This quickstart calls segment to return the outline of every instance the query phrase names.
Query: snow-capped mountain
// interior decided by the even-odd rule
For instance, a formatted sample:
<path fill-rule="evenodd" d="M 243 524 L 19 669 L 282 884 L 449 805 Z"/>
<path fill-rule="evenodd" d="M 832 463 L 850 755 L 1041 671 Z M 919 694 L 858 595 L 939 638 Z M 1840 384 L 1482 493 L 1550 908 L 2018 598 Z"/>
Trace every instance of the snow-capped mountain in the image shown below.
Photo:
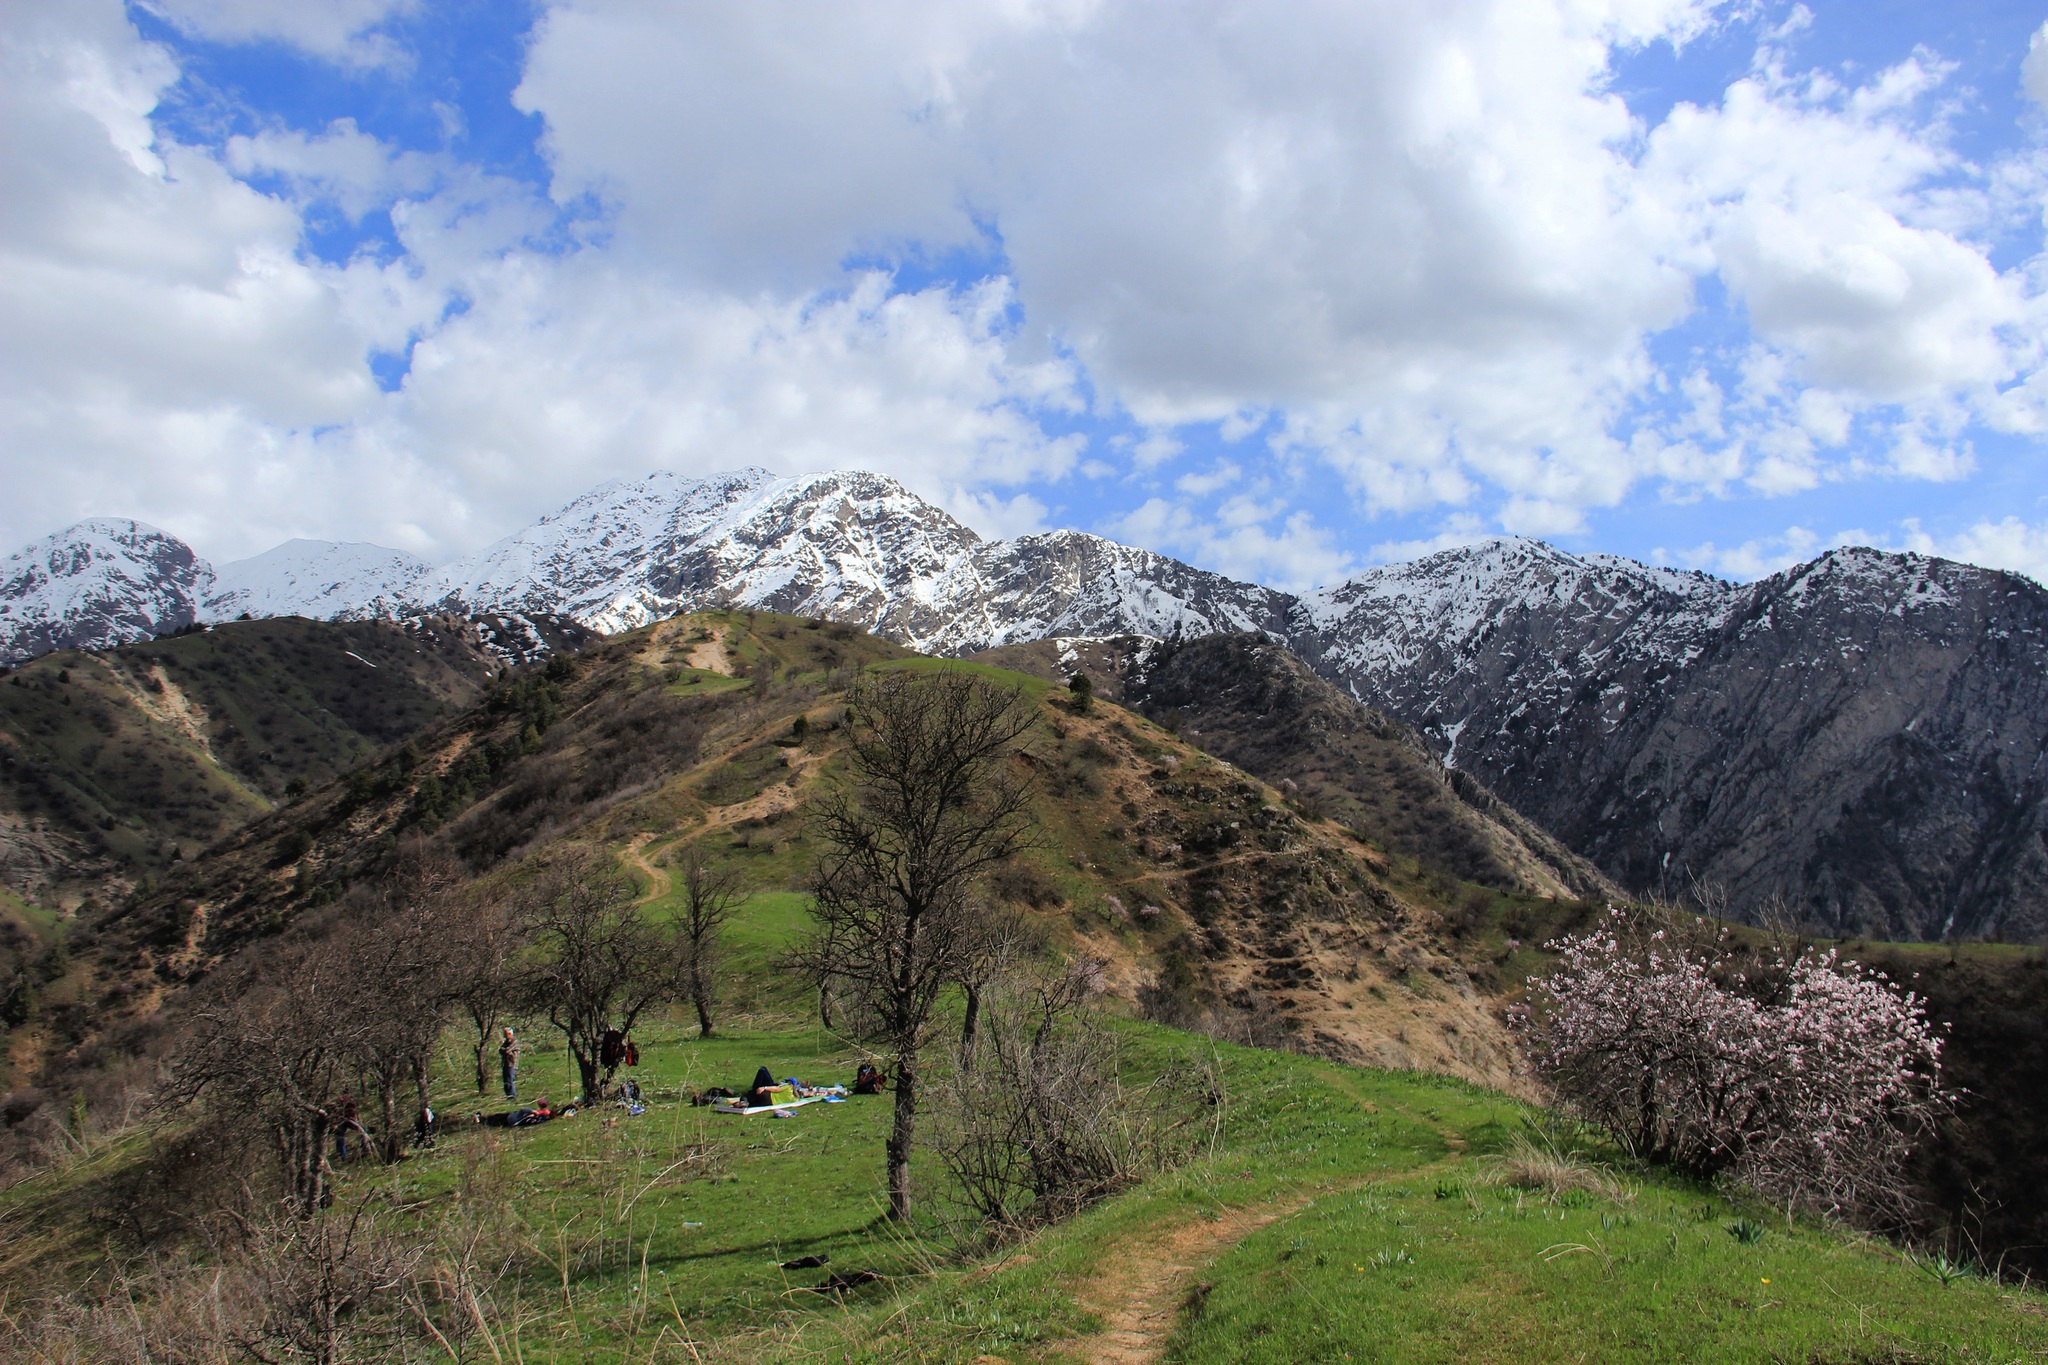
<path fill-rule="evenodd" d="M 87 520 L 53 534 L 0 562 L 0 665 L 10 665 L 59 648 L 101 648 L 170 632 L 192 624 L 214 584 L 214 571 L 180 539 L 139 521 L 107 518 Z"/>
<path fill-rule="evenodd" d="M 1633 890 L 1677 892 L 1712 883 L 1743 913 L 1780 896 L 1804 917 L 1844 929 L 1908 935 L 2048 931 L 2048 593 L 2029 579 L 1942 561 L 1845 549 L 1749 586 L 1516 539 L 1494 540 L 1378 569 L 1299 598 L 1075 531 L 990 541 L 888 478 L 856 471 L 783 478 L 755 469 L 698 480 L 667 473 L 606 485 L 477 554 L 432 570 L 394 551 L 299 541 L 214 572 L 176 539 L 131 522 L 86 522 L 13 557 L 0 580 L 0 661 L 69 646 L 96 647 L 245 613 L 346 617 L 451 613 L 521 624 L 561 617 L 607 633 L 701 606 L 758 607 L 852 622 L 927 652 L 954 655 L 1055 636 L 1190 635 L 1250 630 L 1284 641 L 1333 683 L 1422 732 L 1450 765 L 1468 772 Z M 530 631 L 523 658 L 553 637 Z"/>
<path fill-rule="evenodd" d="M 1681 667 L 1742 594 L 1737 585 L 1699 573 L 1656 568 L 1613 556 L 1575 556 L 1540 541 L 1509 537 L 1491 540 L 1380 568 L 1306 595 L 1298 606 L 1294 636 L 1323 672 L 1418 725 L 1456 765 L 1497 729 L 1474 719 L 1506 702 L 1509 717 L 1556 711 L 1571 703 L 1588 679 L 1648 660 Z"/>
<path fill-rule="evenodd" d="M 703 606 L 743 606 L 830 618 L 862 626 L 926 652 L 954 654 L 1055 634 L 1188 633 L 1280 626 L 1291 598 L 1076 531 L 991 542 L 889 478 L 855 471 L 782 479 L 754 468 L 701 481 L 668 474 L 606 485 L 482 552 L 441 569 L 410 589 L 419 606 L 461 613 L 554 611 L 607 633 Z"/>
<path fill-rule="evenodd" d="M 207 620 L 231 620 L 245 614 L 260 618 L 299 616 L 315 619 L 371 619 L 403 616 L 412 604 L 411 588 L 432 570 L 430 563 L 405 553 L 366 543 L 343 543 L 294 539 L 257 556 L 219 566 L 213 592 L 203 605 Z"/>
<path fill-rule="evenodd" d="M 1917 556 L 1845 548 L 1747 586 L 1519 541 L 1494 541 L 1375 571 L 1303 599 L 1294 641 L 1328 677 L 1422 730 L 1448 758 L 1629 887 L 1677 895 L 1708 887 L 1748 914 L 1774 899 L 1826 928 L 1912 938 L 1999 932 L 2038 938 L 2048 918 L 2048 591 L 2025 577 Z"/>
<path fill-rule="evenodd" d="M 342 620 L 433 613 L 514 617 L 564 616 L 591 630 L 613 633 L 700 606 L 742 606 L 822 616 L 857 624 L 926 652 L 954 654 L 1056 634 L 1203 634 L 1226 630 L 1284 630 L 1294 599 L 1283 593 L 1205 572 L 1163 556 L 1071 530 L 992 542 L 887 477 L 855 471 L 786 478 L 753 469 L 696 480 L 667 472 L 605 485 L 472 556 L 437 568 L 383 547 L 298 540 L 215 571 L 167 535 L 203 579 L 195 611 L 205 620 L 286 614 Z M 60 624 L 72 615 L 60 603 L 37 609 L 53 626 L 37 636 L 0 636 L 0 659 L 19 660 L 57 647 L 91 647 L 148 637 L 143 628 L 67 636 Z M 145 575 L 129 588 L 140 603 Z"/>

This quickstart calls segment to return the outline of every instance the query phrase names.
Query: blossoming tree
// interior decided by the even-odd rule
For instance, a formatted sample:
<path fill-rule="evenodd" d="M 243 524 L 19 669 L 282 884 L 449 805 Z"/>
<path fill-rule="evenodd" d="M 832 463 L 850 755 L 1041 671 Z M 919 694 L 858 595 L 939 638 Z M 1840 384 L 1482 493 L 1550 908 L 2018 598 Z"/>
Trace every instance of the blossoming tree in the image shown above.
<path fill-rule="evenodd" d="M 1953 1102 L 1940 1083 L 1941 1040 L 1916 996 L 1830 951 L 1748 953 L 1726 929 L 1673 923 L 1611 909 L 1604 924 L 1555 944 L 1562 957 L 1552 975 L 1532 981 L 1532 1007 L 1524 1019 L 1535 1067 L 1570 1109 L 1609 1132 L 1632 1153 L 1705 1178 L 1727 1175 L 1776 1202 L 1868 1223 L 1893 1221 L 1907 1211 L 1903 1169 L 1913 1139 L 1929 1130 Z"/>

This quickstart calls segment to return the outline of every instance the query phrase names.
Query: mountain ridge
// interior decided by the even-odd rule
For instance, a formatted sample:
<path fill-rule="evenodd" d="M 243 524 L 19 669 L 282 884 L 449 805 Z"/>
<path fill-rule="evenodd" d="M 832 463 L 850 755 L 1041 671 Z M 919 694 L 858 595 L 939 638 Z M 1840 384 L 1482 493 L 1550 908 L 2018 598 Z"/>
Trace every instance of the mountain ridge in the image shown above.
<path fill-rule="evenodd" d="M 265 609 L 309 614 L 561 616 L 608 634 L 689 610 L 742 607 L 821 617 L 867 629 L 920 652 L 957 656 L 1050 637 L 1260 634 L 1286 644 L 1335 686 L 1420 733 L 1437 754 L 1638 894 L 1725 896 L 1739 914 L 1782 901 L 1819 928 L 1916 936 L 2044 934 L 2048 899 L 2048 698 L 2032 680 L 2048 674 L 2048 591 L 2022 576 L 1913 555 L 1843 548 L 1749 585 L 1508 536 L 1372 569 L 1301 596 L 1244 582 L 1076 530 L 990 541 L 888 477 L 853 470 L 780 478 L 758 467 L 698 480 L 667 472 L 605 485 L 473 556 L 422 574 L 399 553 L 310 543 L 267 564 Z M 127 539 L 98 529 L 70 552 L 53 536 L 0 570 L 6 661 L 61 640 L 69 603 L 80 603 L 77 631 L 97 642 L 258 599 L 249 587 L 207 595 L 208 565 L 170 538 L 142 527 Z"/>

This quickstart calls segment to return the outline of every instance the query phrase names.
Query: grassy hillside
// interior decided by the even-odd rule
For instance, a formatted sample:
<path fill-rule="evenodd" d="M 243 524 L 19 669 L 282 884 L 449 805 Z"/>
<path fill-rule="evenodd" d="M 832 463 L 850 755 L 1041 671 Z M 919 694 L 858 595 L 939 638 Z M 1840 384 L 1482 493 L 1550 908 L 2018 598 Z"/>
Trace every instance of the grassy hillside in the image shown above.
<path fill-rule="evenodd" d="M 1379 1360 L 2007 1361 L 2048 1349 L 2048 1300 L 1971 1278 L 1947 1282 L 1893 1250 L 1734 1204 L 1710 1191 L 1602 1165 L 1611 1152 L 1531 1159 L 1521 1152 L 1547 1131 L 1519 1100 L 1452 1080 L 1215 1044 L 1135 1021 L 1124 1027 L 1125 1066 L 1138 1073 L 1184 1064 L 1197 1050 L 1220 1067 L 1229 1099 L 1215 1150 L 1028 1241 L 989 1251 L 962 1240 L 938 1166 L 921 1162 L 926 1214 L 908 1229 L 880 1223 L 886 1097 L 798 1109 L 790 1119 L 719 1117 L 682 1099 L 706 1083 L 740 1084 L 760 1065 L 815 1082 L 848 1078 L 858 1049 L 774 1011 L 772 981 L 749 975 L 746 1018 L 708 1044 L 676 1024 L 646 1029 L 639 1079 L 655 1100 L 644 1116 L 599 1109 L 532 1130 L 505 1132 L 465 1124 L 480 1109 L 453 1045 L 436 1087 L 449 1126 L 439 1147 L 393 1168 L 351 1167 L 338 1206 L 369 1202 L 390 1230 L 434 1239 L 444 1259 L 467 1247 L 488 1293 L 488 1341 L 471 1339 L 469 1359 L 784 1361 Z M 127 1197 L 161 1141 L 133 1140 L 0 1193 L 0 1279 L 14 1286 L 13 1313 L 49 1287 L 110 1280 L 109 1258 L 127 1244 Z M 562 1095 L 573 1083 L 563 1055 L 532 1030 L 524 1093 Z M 739 938 L 762 948 L 785 940 L 789 903 L 759 896 L 743 911 Z M 829 1274 L 878 1276 L 843 1295 L 815 1292 Z M 783 1261 L 828 1256 L 825 1268 L 782 1270 Z M 416 1359 L 447 1359 L 422 1339 Z"/>
<path fill-rule="evenodd" d="M 149 1052 L 187 983 L 384 868 L 400 836 L 420 835 L 462 855 L 488 888 L 516 882 L 528 856 L 567 839 L 610 850 L 658 912 L 674 905 L 673 864 L 692 849 L 742 869 L 752 894 L 731 934 L 733 978 L 718 1039 L 702 1043 L 677 1014 L 639 1030 L 650 1112 L 595 1111 L 527 1132 L 476 1128 L 466 1049 L 452 1036 L 433 1082 L 449 1131 L 439 1149 L 390 1168 L 352 1167 L 341 1196 L 480 1275 L 490 1308 L 467 1358 L 583 1360 L 1450 1360 L 2012 1360 L 2048 1349 L 2044 1301 L 1626 1166 L 1532 1111 L 1495 1009 L 1540 957 L 1535 945 L 1584 919 L 1587 904 L 1484 887 L 1376 846 L 1132 712 L 990 667 L 1024 691 L 1037 721 L 1016 762 L 1036 778 L 1043 846 L 996 884 L 1058 950 L 1103 957 L 1126 1069 L 1138 1077 L 1207 1057 L 1221 1067 L 1228 1097 L 1215 1149 L 1024 1243 L 991 1252 L 966 1236 L 937 1164 L 919 1159 L 923 1215 L 910 1229 L 879 1223 L 886 1100 L 805 1107 L 788 1120 L 723 1118 L 682 1102 L 690 1089 L 743 1083 L 757 1066 L 815 1081 L 848 1079 L 859 1047 L 813 1026 L 808 989 L 775 965 L 805 921 L 801 882 L 813 859 L 801 804 L 842 762 L 844 690 L 860 669 L 940 667 L 852 630 L 766 614 L 710 613 L 666 622 L 496 681 L 477 703 L 224 838 L 121 909 L 81 915 L 56 1002 L 13 1040 L 41 1084 L 8 1100 L 84 1151 L 0 1192 L 0 1277 L 23 1306 L 43 1290 L 112 1284 L 146 1230 L 164 1254 L 168 1200 L 239 1178 L 231 1150 L 194 1143 L 170 1120 L 95 1138 L 95 1110 L 65 1107 L 125 1055 Z M 558 1041 L 530 1020 L 522 1093 L 563 1098 L 574 1083 Z M 1163 1020 L 1298 1050 L 1254 1051 L 1163 1026 Z M 847 1295 L 814 1292 L 827 1273 L 875 1272 Z M 784 1272 L 782 1261 L 828 1254 L 829 1268 Z M 52 927 L 23 907 L 23 934 Z"/>
<path fill-rule="evenodd" d="M 1059 681 L 1078 671 L 1087 672 L 1103 695 L 1139 709 L 1196 746 L 1281 788 L 1308 809 L 1337 821 L 1389 853 L 1428 864 L 1452 877 L 1502 891 L 1598 898 L 1622 894 L 1598 870 L 1500 801 L 1470 776 L 1444 767 L 1411 729 L 1341 693 L 1287 649 L 1256 633 L 1150 643 L 1138 667 L 1133 641 L 1035 642 L 990 650 L 980 658 Z"/>
<path fill-rule="evenodd" d="M 87 897 L 106 903 L 265 811 L 289 792 L 326 781 L 357 761 L 479 696 L 497 666 L 471 627 L 450 621 L 336 623 L 285 619 L 243 622 L 98 653 L 62 652 L 35 660 L 0 680 L 0 879 L 36 901 L 74 906 Z"/>
<path fill-rule="evenodd" d="M 524 857 L 563 838 L 607 846 L 646 877 L 693 844 L 740 868 L 756 891 L 799 889 L 813 859 L 801 814 L 805 798 L 839 763 L 843 690 L 861 667 L 952 668 L 843 627 L 760 613 L 710 613 L 664 622 L 501 681 L 475 708 L 419 730 L 404 748 L 253 822 L 165 876 L 156 891 L 74 930 L 78 953 L 93 962 L 99 1007 L 80 1012 L 75 1051 L 131 1011 L 154 1009 L 162 991 L 378 872 L 401 836 L 419 832 L 459 853 L 480 876 L 517 877 Z M 1494 1084 L 1517 1084 L 1514 1055 L 1480 981 L 1512 966 L 1504 928 L 1449 937 L 1444 915 L 1520 907 L 1542 923 L 1570 922 L 1585 906 L 1471 887 L 1398 861 L 1139 716 L 1104 703 L 1083 714 L 1040 678 L 987 670 L 1023 691 L 1038 720 L 1017 762 L 1035 778 L 1042 847 L 997 879 L 996 892 L 1033 915 L 1054 942 L 1106 959 L 1115 991 L 1153 1016 L 1358 1061 L 1445 1069 Z"/>

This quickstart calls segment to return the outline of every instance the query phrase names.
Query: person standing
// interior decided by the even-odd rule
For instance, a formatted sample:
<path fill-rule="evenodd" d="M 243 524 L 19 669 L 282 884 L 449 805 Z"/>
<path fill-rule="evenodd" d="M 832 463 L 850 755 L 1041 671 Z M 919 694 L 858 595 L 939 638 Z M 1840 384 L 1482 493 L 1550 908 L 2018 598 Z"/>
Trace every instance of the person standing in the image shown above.
<path fill-rule="evenodd" d="M 343 1093 L 338 1102 L 334 1132 L 337 1158 L 343 1162 L 349 1161 L 351 1157 L 349 1134 L 353 1131 L 363 1132 L 359 1117 L 358 1103 L 351 1093 Z"/>
<path fill-rule="evenodd" d="M 506 1026 L 503 1030 L 503 1037 L 499 1050 L 504 1094 L 507 1101 L 517 1101 L 516 1087 L 517 1069 L 519 1058 L 519 1045 L 512 1027 Z"/>

